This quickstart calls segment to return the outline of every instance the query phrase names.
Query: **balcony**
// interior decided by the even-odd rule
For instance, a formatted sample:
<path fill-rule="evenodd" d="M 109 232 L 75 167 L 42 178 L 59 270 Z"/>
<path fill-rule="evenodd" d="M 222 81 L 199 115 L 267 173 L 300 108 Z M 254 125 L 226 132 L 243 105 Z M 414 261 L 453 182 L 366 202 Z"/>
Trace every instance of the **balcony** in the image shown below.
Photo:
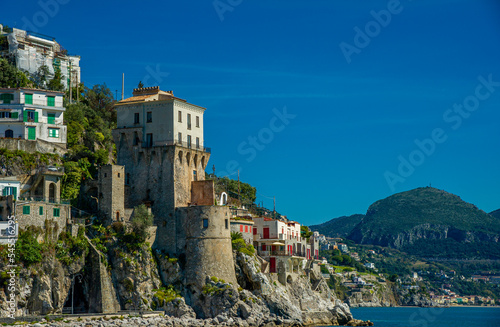
<path fill-rule="evenodd" d="M 182 141 L 156 141 L 158 142 L 154 142 L 154 144 L 150 144 L 149 142 L 142 142 L 142 147 L 148 148 L 152 147 L 171 146 L 175 145 L 176 146 L 181 146 L 186 148 L 204 152 L 209 153 L 211 153 L 211 148 L 205 147 L 191 143 L 186 142 Z"/>

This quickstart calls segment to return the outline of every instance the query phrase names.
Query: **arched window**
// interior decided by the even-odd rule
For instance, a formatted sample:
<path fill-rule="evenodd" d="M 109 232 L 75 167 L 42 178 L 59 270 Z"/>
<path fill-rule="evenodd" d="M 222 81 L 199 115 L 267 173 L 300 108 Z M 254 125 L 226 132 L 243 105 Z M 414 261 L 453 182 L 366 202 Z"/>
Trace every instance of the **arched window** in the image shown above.
<path fill-rule="evenodd" d="M 5 131 L 5 138 L 13 138 L 14 136 L 13 130 L 9 130 L 11 129 Z"/>

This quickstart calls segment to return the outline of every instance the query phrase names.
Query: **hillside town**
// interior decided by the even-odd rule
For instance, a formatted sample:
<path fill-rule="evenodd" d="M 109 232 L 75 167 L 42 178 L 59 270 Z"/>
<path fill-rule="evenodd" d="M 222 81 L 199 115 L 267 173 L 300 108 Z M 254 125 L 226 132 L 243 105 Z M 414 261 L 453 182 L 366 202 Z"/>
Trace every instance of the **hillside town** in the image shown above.
<path fill-rule="evenodd" d="M 140 85 L 132 91 L 132 96 L 114 102 L 112 108 L 116 116 L 116 126 L 111 132 L 113 145 L 110 157 L 117 156 L 107 164 L 96 165 L 96 174 L 81 182 L 78 199 L 64 199 L 62 191 L 67 173 L 61 161 L 48 162 L 29 169 L 14 168 L 4 163 L 0 172 L 0 244 L 6 245 L 19 240 L 23 231 L 35 231 L 37 243 L 61 242 L 61 237 L 84 239 L 90 245 L 89 256 L 93 272 L 74 291 L 75 279 L 83 270 L 71 272 L 62 301 L 32 309 L 38 314 L 75 312 L 74 296 L 97 297 L 97 304 L 87 300 L 79 302 L 81 312 L 112 313 L 141 306 L 152 311 L 153 305 L 149 301 L 123 296 L 127 290 L 131 295 L 136 283 L 129 275 L 126 283 L 112 276 L 105 242 L 127 243 L 117 235 L 133 229 L 144 209 L 153 222 L 147 228 L 147 253 L 164 259 L 163 267 L 177 277 L 168 287 L 176 284 L 180 289 L 173 298 L 182 296 L 198 315 L 213 319 L 221 314 L 207 314 L 203 305 L 207 294 L 218 294 L 231 288 L 237 289 L 242 279 L 234 269 L 237 253 L 248 251 L 255 261 L 253 276 L 264 274 L 276 287 L 279 282 L 284 288 L 306 277 L 313 292 L 321 293 L 328 288 L 350 306 L 395 306 L 400 304 L 396 297 L 409 297 L 408 304 L 422 306 L 497 305 L 499 301 L 490 296 L 462 295 L 452 291 L 449 281 L 453 278 L 500 285 L 500 276 L 487 272 L 479 272 L 471 277 L 455 276 L 454 271 L 433 272 L 417 270 L 403 276 L 382 272 L 377 263 L 386 255 L 375 249 L 358 248 L 342 237 L 331 238 L 310 229 L 299 221 L 262 207 L 258 210 L 243 203 L 238 194 L 216 187 L 220 177 L 206 172 L 212 151 L 204 142 L 205 108 L 174 95 L 174 90 L 161 90 L 159 86 L 146 87 Z M 75 97 L 67 93 L 81 82 L 80 56 L 70 56 L 54 38 L 13 28 L 8 34 L 0 27 L 0 34 L 7 37 L 8 49 L 0 53 L 2 57 L 14 61 L 18 69 L 35 74 L 46 66 L 48 79 L 62 72 L 63 90 L 51 90 L 40 87 L 0 87 L 0 148 L 10 152 L 51 155 L 61 158 L 68 154 L 69 122 L 65 117 L 68 103 Z M 428 292 L 425 285 L 429 278 L 442 280 L 441 289 Z M 132 262 L 125 252 L 116 251 L 120 260 Z M 160 287 L 149 287 L 148 292 L 158 297 Z M 134 240 L 123 246 L 130 248 L 140 242 Z M 257 286 L 248 282 L 250 291 Z M 300 310 L 316 312 L 304 306 Z M 136 249 L 129 251 L 139 257 Z M 94 283 L 102 289 L 92 289 Z M 27 308 L 17 310 L 26 314 Z"/>

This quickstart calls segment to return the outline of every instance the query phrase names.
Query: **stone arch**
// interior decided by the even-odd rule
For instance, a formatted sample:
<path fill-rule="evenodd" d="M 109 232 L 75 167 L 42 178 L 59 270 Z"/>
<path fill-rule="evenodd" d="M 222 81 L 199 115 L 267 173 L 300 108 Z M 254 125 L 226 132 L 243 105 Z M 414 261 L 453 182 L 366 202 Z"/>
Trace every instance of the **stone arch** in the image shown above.
<path fill-rule="evenodd" d="M 183 151 L 179 151 L 178 153 L 178 157 L 180 164 L 182 164 L 183 156 Z"/>
<path fill-rule="evenodd" d="M 56 202 L 57 187 L 55 183 L 50 183 L 49 186 L 49 202 L 53 202 L 52 203 Z"/>
<path fill-rule="evenodd" d="M 227 202 L 228 196 L 226 192 L 222 192 L 221 194 L 220 201 L 220 205 L 227 205 Z"/>
<path fill-rule="evenodd" d="M 198 154 L 195 154 L 193 158 L 193 163 L 195 168 L 197 167 L 198 161 Z"/>
<path fill-rule="evenodd" d="M 291 284 L 293 281 L 293 279 L 291 275 L 288 275 L 287 278 L 287 283 Z"/>
<path fill-rule="evenodd" d="M 188 168 L 190 165 L 191 153 L 189 152 L 187 152 L 186 157 L 186 161 Z"/>
<path fill-rule="evenodd" d="M 205 169 L 206 167 L 205 156 L 202 156 L 201 163 L 202 168 Z"/>
<path fill-rule="evenodd" d="M 13 130 L 9 129 L 5 131 L 5 138 L 13 138 L 14 136 Z"/>
<path fill-rule="evenodd" d="M 137 132 L 135 130 L 134 134 L 133 145 L 139 145 L 140 141 L 139 137 Z"/>

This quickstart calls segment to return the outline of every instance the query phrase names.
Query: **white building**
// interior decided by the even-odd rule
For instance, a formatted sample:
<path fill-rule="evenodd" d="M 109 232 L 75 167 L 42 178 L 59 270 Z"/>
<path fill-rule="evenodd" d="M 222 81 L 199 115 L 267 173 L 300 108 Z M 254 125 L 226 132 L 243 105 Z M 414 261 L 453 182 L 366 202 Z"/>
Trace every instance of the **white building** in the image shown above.
<path fill-rule="evenodd" d="M 9 243 L 9 239 L 13 239 L 17 240 L 18 234 L 18 229 L 19 227 L 17 222 L 13 223 L 13 224 L 8 221 L 0 221 L 0 244 L 7 244 Z"/>
<path fill-rule="evenodd" d="M 72 56 L 67 54 L 67 51 L 62 48 L 60 44 L 55 41 L 55 38 L 32 32 L 13 28 L 11 33 L 4 33 L 0 24 L 0 34 L 7 34 L 9 49 L 6 53 L 0 54 L 4 57 L 10 57 L 15 60 L 17 68 L 21 70 L 26 71 L 33 75 L 44 65 L 48 68 L 48 73 L 47 80 L 53 78 L 56 69 L 60 68 L 62 79 L 61 81 L 67 90 L 70 80 L 74 88 L 80 83 L 81 75 L 81 71 L 79 66 L 80 56 Z"/>
<path fill-rule="evenodd" d="M 13 195 L 14 200 L 18 200 L 21 188 L 21 184 L 20 182 L 16 180 L 4 179 L 0 179 L 0 196 L 4 196 Z"/>
<path fill-rule="evenodd" d="M 133 97 L 123 100 L 116 104 L 117 116 L 117 129 L 135 129 L 133 140 L 134 145 L 141 145 L 147 147 L 177 144 L 188 148 L 204 150 L 203 133 L 203 116 L 205 108 L 189 103 L 185 100 L 175 97 L 172 91 L 161 91 L 158 86 L 145 88 L 134 89 L 133 93 Z"/>
<path fill-rule="evenodd" d="M 26 88 L 0 88 L 0 138 L 11 138 L 29 140 L 33 141 L 40 140 L 57 144 L 65 148 L 67 139 L 67 128 L 64 124 L 64 119 L 63 92 Z"/>
<path fill-rule="evenodd" d="M 375 269 L 375 267 L 374 263 L 366 263 L 363 265 L 367 268 L 371 269 Z"/>

